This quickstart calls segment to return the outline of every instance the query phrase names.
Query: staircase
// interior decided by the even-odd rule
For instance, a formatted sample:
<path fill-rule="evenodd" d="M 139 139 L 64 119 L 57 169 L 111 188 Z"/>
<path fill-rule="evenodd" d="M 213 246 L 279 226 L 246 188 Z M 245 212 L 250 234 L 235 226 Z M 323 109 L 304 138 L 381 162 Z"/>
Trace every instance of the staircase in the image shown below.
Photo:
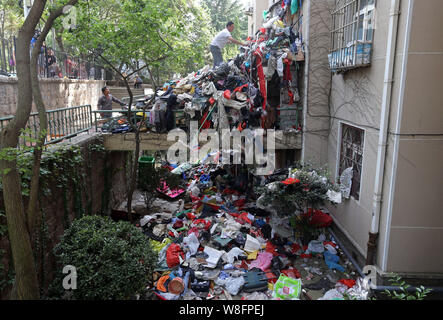
<path fill-rule="evenodd" d="M 128 102 L 130 100 L 123 101 L 122 98 L 125 97 L 129 97 L 128 91 L 127 91 L 126 87 L 108 87 L 111 95 L 124 102 Z M 131 89 L 133 96 L 145 95 L 144 94 L 144 88 L 134 89 L 132 86 Z M 121 109 L 120 105 L 114 102 L 113 105 L 113 109 Z M 137 100 L 137 99 L 138 98 L 134 99 Z M 135 102 L 136 101 L 132 102 L 135 103 Z"/>

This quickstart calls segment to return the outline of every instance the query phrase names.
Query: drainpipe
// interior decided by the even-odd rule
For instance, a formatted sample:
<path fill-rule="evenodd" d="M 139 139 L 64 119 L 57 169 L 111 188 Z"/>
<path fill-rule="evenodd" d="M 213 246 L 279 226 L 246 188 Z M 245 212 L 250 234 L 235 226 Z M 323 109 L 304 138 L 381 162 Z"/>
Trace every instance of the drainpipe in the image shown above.
<path fill-rule="evenodd" d="M 311 4 L 311 0 L 308 0 L 303 3 L 306 4 L 307 8 L 306 20 L 302 22 L 306 25 L 306 34 L 304 35 L 305 43 L 305 56 L 304 89 L 303 117 L 302 138 L 302 145 L 301 160 L 303 164 L 305 162 L 306 144 L 306 122 L 308 103 L 309 78 L 310 56 L 310 26 Z M 303 13 L 303 20 L 305 16 Z M 302 11 L 302 8 L 298 9 Z"/>
<path fill-rule="evenodd" d="M 375 182 L 374 189 L 371 228 L 369 234 L 369 239 L 367 245 L 367 256 L 366 265 L 373 265 L 374 263 L 377 250 L 377 239 L 379 231 L 380 221 L 380 215 L 382 203 L 383 182 L 384 176 L 387 141 L 388 136 L 389 118 L 392 92 L 393 74 L 396 50 L 399 12 L 400 4 L 400 0 L 391 0 L 389 27 L 384 82 L 381 110 L 380 129 L 377 156 Z"/>

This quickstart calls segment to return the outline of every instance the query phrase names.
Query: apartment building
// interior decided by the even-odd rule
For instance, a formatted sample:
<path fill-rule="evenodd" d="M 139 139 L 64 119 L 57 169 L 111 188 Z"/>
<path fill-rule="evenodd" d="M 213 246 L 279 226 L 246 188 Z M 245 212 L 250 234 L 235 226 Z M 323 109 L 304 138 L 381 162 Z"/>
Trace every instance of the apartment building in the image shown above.
<path fill-rule="evenodd" d="M 305 57 L 302 80 L 303 119 L 301 160 L 329 167 L 332 177 L 339 181 L 345 173 L 351 173 L 350 188 L 342 203 L 328 208 L 337 228 L 345 235 L 362 264 L 375 264 L 381 275 L 393 272 L 412 277 L 443 278 L 443 253 L 439 243 L 443 236 L 443 97 L 443 30 L 440 25 L 443 2 L 438 0 L 303 0 L 299 14 L 291 18 L 301 20 L 297 24 L 303 40 Z M 263 8 L 282 1 L 255 1 L 254 14 L 250 19 L 250 30 L 260 29 Z"/>

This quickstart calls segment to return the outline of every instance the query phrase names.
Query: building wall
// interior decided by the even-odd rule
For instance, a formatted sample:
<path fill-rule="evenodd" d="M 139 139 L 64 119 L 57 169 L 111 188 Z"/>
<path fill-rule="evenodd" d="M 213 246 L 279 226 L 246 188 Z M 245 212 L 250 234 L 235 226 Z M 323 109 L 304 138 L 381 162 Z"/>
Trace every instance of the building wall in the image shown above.
<path fill-rule="evenodd" d="M 94 111 L 97 107 L 97 102 L 101 94 L 101 89 L 105 84 L 105 80 L 84 80 L 62 79 L 40 79 L 40 86 L 42 94 L 47 110 L 91 104 Z M 16 78 L 10 78 L 0 77 L 0 117 L 12 115 L 16 114 L 17 102 L 17 97 L 18 91 Z M 35 105 L 32 111 L 36 111 Z"/>
<path fill-rule="evenodd" d="M 440 24 L 438 12 L 442 12 L 443 2 L 432 0 L 424 3 L 415 0 L 402 0 L 401 2 L 393 79 L 392 96 L 389 117 L 388 137 L 377 253 L 377 266 L 384 272 L 396 272 L 402 274 L 443 274 L 443 253 L 435 247 L 443 235 L 443 219 L 440 213 L 443 202 L 443 192 L 441 186 L 443 179 L 443 140 L 442 136 L 443 120 L 441 89 L 443 64 L 443 41 L 441 28 L 435 28 Z M 377 1 L 376 10 L 377 14 L 376 29 L 374 33 L 374 51 L 371 67 L 352 70 L 332 77 L 331 104 L 331 127 L 328 152 L 329 165 L 334 175 L 338 179 L 339 144 L 341 123 L 352 125 L 365 130 L 365 137 L 360 196 L 359 202 L 351 197 L 342 204 L 329 209 L 335 221 L 361 253 L 366 256 L 368 235 L 371 223 L 379 132 L 390 13 L 390 1 Z"/>
<path fill-rule="evenodd" d="M 331 129 L 328 141 L 328 163 L 333 177 L 338 180 L 339 176 L 340 145 L 341 137 L 341 124 L 347 124 L 365 130 L 363 152 L 362 169 L 360 185 L 360 197 L 358 201 L 353 196 L 345 200 L 343 204 L 329 208 L 336 223 L 344 232 L 360 253 L 366 256 L 368 235 L 370 229 L 372 214 L 372 205 L 380 124 L 380 119 L 385 67 L 390 5 L 390 1 L 377 1 L 377 18 L 374 36 L 372 64 L 368 67 L 356 69 L 332 76 L 332 83 L 330 107 L 330 115 Z"/>
<path fill-rule="evenodd" d="M 305 69 L 308 73 L 304 75 L 303 118 L 303 149 L 301 157 L 303 161 L 319 166 L 327 164 L 328 144 L 328 137 L 330 129 L 329 112 L 329 100 L 331 81 L 331 73 L 329 68 L 328 57 L 330 41 L 330 35 L 331 17 L 330 12 L 334 5 L 335 0 L 312 0 L 305 1 L 302 7 L 303 15 L 301 24 L 303 37 L 306 44 L 305 47 Z"/>
<path fill-rule="evenodd" d="M 392 172 L 392 195 L 387 234 L 385 238 L 386 258 L 383 262 L 385 270 L 403 273 L 422 273 L 443 275 L 443 252 L 438 249 L 438 243 L 443 237 L 443 217 L 441 213 L 443 205 L 443 190 L 442 186 L 443 176 L 443 99 L 441 93 L 443 78 L 443 33 L 440 14 L 443 10 L 443 2 L 437 0 L 419 1 L 404 1 L 402 11 L 405 15 L 410 12 L 410 23 L 402 41 L 407 54 L 402 57 L 402 70 L 400 99 L 396 113 L 391 122 L 394 164 Z"/>

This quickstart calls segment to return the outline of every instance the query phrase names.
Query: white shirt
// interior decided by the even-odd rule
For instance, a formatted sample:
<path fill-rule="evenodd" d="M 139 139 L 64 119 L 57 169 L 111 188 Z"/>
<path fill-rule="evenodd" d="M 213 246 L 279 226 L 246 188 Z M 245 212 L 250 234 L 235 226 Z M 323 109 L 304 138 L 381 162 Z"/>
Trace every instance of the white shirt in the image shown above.
<path fill-rule="evenodd" d="M 228 42 L 228 38 L 231 37 L 231 33 L 225 28 L 225 29 L 219 32 L 212 41 L 210 45 L 217 46 L 221 49 L 223 49 L 226 45 Z"/>

